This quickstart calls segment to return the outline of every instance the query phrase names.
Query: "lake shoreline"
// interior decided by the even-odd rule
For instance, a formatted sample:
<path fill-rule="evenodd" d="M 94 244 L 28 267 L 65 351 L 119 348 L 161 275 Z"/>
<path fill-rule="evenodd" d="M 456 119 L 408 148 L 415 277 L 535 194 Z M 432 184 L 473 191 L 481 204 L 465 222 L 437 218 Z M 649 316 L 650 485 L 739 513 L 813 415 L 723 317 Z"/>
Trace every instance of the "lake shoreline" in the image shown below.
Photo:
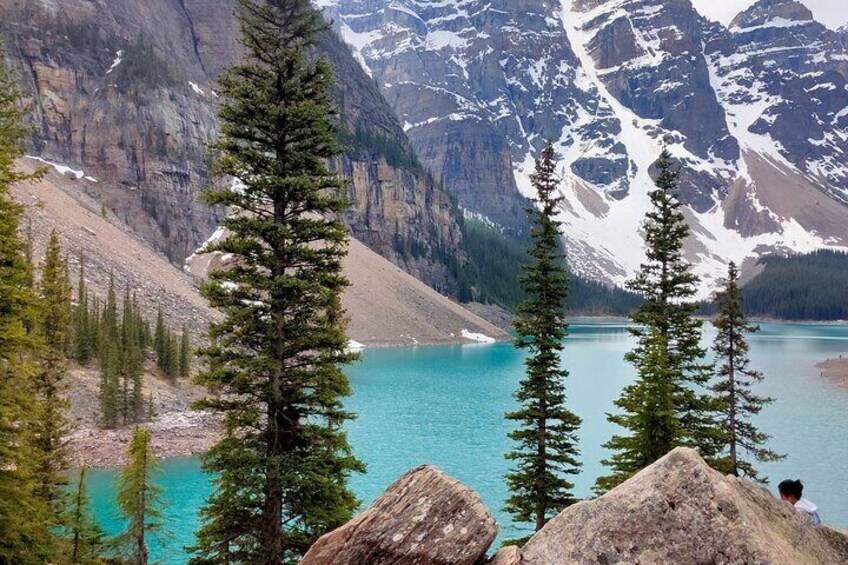
<path fill-rule="evenodd" d="M 848 358 L 841 357 L 833 359 L 828 359 L 817 364 L 816 367 L 821 370 L 821 376 L 828 380 L 848 389 Z"/>

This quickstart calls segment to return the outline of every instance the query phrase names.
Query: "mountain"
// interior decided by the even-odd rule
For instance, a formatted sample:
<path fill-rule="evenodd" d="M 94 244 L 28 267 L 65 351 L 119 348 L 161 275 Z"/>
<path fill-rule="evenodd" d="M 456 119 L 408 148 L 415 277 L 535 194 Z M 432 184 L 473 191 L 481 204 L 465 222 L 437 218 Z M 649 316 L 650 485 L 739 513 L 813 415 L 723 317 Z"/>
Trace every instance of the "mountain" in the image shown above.
<path fill-rule="evenodd" d="M 209 157 L 206 147 L 217 133 L 215 77 L 241 56 L 233 0 L 169 0 L 92 2 L 83 0 L 21 2 L 0 0 L 0 25 L 6 49 L 31 108 L 37 135 L 33 153 L 48 162 L 77 171 L 98 182 L 84 182 L 83 191 L 178 264 L 214 232 L 222 211 L 209 209 L 198 201 L 198 193 L 209 180 Z M 445 292 L 455 290 L 455 269 L 446 260 L 461 261 L 461 216 L 452 198 L 440 188 L 418 162 L 398 120 L 377 89 L 337 38 L 331 32 L 322 37 L 318 54 L 333 62 L 338 79 L 335 95 L 344 125 L 351 132 L 344 140 L 350 150 L 333 165 L 353 180 L 348 187 L 352 207 L 347 219 L 355 237 L 432 286 Z"/>
<path fill-rule="evenodd" d="M 726 27 L 703 18 L 687 0 L 567 0 L 563 3 L 549 0 L 447 0 L 435 3 L 418 0 L 322 0 L 323 7 L 399 116 L 417 153 L 470 214 L 477 214 L 503 226 L 515 225 L 507 168 L 522 195 L 533 196 L 528 179 L 534 153 L 545 138 L 554 138 L 562 162 L 565 200 L 561 215 L 571 266 L 580 274 L 621 285 L 644 259 L 638 230 L 647 209 L 652 167 L 663 146 L 668 148 L 681 164 L 682 196 L 694 234 L 687 251 L 703 280 L 702 295 L 706 295 L 732 259 L 749 269 L 764 254 L 848 247 L 848 213 L 845 175 L 848 170 L 848 104 L 845 30 L 834 33 L 815 21 L 807 8 L 793 0 L 760 0 Z M 491 148 L 485 157 L 478 154 L 481 146 Z"/>

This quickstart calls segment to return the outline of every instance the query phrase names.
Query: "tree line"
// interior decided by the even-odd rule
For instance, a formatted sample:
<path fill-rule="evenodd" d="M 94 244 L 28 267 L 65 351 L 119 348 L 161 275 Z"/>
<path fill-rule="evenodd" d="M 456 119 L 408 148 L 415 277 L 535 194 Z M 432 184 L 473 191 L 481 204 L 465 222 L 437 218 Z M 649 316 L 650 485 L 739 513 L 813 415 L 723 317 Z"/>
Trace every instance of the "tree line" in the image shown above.
<path fill-rule="evenodd" d="M 31 241 L 21 235 L 22 206 L 13 200 L 9 190 L 14 183 L 39 178 L 43 171 L 27 174 L 16 171 L 15 163 L 24 153 L 31 131 L 23 125 L 24 112 L 19 103 L 20 96 L 5 65 L 0 62 L 0 565 L 86 564 L 117 563 L 147 563 L 138 553 L 139 532 L 155 530 L 159 501 L 148 472 L 153 468 L 149 433 L 136 428 L 130 448 L 130 463 L 122 473 L 118 503 L 128 530 L 113 540 L 106 541 L 90 510 L 83 469 L 74 485 L 69 485 L 70 456 L 65 438 L 69 430 L 67 415 L 68 402 L 62 393 L 69 366 L 75 360 L 88 363 L 95 355 L 106 361 L 105 375 L 120 375 L 111 379 L 109 385 L 122 390 L 114 396 L 125 405 L 123 415 L 130 416 L 140 387 L 133 368 L 139 357 L 128 356 L 145 339 L 136 301 L 125 298 L 123 316 L 118 316 L 113 285 L 104 306 L 91 307 L 83 285 L 78 288 L 78 304 L 73 304 L 68 262 L 61 249 L 57 231 L 50 234 L 44 259 L 37 266 L 34 262 Z"/>
<path fill-rule="evenodd" d="M 597 479 L 594 492 L 604 494 L 679 446 L 695 448 L 714 469 L 763 482 L 754 465 L 784 457 L 767 448 L 769 436 L 758 430 L 750 419 L 774 400 L 756 395 L 752 387 L 764 377 L 749 366 L 747 336 L 759 330 L 745 316 L 737 266 L 730 262 L 725 284 L 716 294 L 717 316 L 713 322 L 717 333 L 712 349 L 713 363 L 701 343 L 703 322 L 695 316 L 701 306 L 693 299 L 699 281 L 684 258 L 683 245 L 690 232 L 678 198 L 678 169 L 666 150 L 657 163 L 656 187 L 650 193 L 651 206 L 642 225 L 647 258 L 627 287 L 645 299 L 630 315 L 636 346 L 624 357 L 636 369 L 636 381 L 625 387 L 615 404 L 617 410 L 606 417 L 620 430 L 603 446 L 612 453 L 604 462 L 610 473 Z M 505 416 L 518 426 L 510 435 L 517 447 L 505 456 L 516 464 L 506 478 L 511 495 L 504 508 L 519 522 L 532 523 L 537 532 L 554 516 L 577 500 L 568 477 L 580 473 L 578 437 L 581 418 L 567 408 L 566 379 L 562 356 L 566 348 L 567 323 L 563 312 L 569 291 L 555 210 L 560 200 L 553 146 L 549 143 L 540 156 L 532 180 L 537 195 L 536 208 L 529 210 L 533 223 L 530 262 L 525 266 L 521 284 L 528 296 L 515 323 L 516 346 L 527 350 L 526 374 L 514 396 L 521 407 Z"/>

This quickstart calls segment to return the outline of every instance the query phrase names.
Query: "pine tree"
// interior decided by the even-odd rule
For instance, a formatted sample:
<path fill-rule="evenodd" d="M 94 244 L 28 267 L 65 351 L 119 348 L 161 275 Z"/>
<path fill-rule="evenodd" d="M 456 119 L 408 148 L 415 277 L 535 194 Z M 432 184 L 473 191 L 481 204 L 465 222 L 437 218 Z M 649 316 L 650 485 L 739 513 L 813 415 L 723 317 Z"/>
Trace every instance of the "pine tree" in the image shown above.
<path fill-rule="evenodd" d="M 558 184 L 554 148 L 549 142 L 536 165 L 536 170 L 531 179 L 538 198 L 535 202 L 538 207 L 527 209 L 533 224 L 531 235 L 533 243 L 529 252 L 531 260 L 524 268 L 521 284 L 529 299 L 521 305 L 515 325 L 517 347 L 527 350 L 526 375 L 515 395 L 521 406 L 518 410 L 505 415 L 520 426 L 508 435 L 518 446 L 506 455 L 508 459 L 516 462 L 516 467 L 505 477 L 511 494 L 506 503 L 506 510 L 514 515 L 517 521 L 534 523 L 537 532 L 549 519 L 576 501 L 573 491 L 574 486 L 565 476 L 578 474 L 580 466 L 576 435 L 582 420 L 565 407 L 565 382 L 568 372 L 561 368 L 561 358 L 567 327 L 564 313 L 568 294 L 568 281 L 564 265 L 565 257 L 561 250 L 559 223 L 555 218 L 562 198 L 557 195 Z"/>
<path fill-rule="evenodd" d="M 759 431 L 749 419 L 764 408 L 775 401 L 771 398 L 757 396 L 750 388 L 764 379 L 762 373 L 749 368 L 748 347 L 746 335 L 758 332 L 760 327 L 750 324 L 744 312 L 742 301 L 742 290 L 738 283 L 738 268 L 732 261 L 728 269 L 728 275 L 725 286 L 715 297 L 719 312 L 713 324 L 718 332 L 712 348 L 716 356 L 716 368 L 718 380 L 711 388 L 718 398 L 723 421 L 726 453 L 718 465 L 722 471 L 738 476 L 744 476 L 757 481 L 766 482 L 757 472 L 752 461 L 743 458 L 742 451 L 747 452 L 756 462 L 769 462 L 779 460 L 785 457 L 765 447 L 770 436 Z"/>
<path fill-rule="evenodd" d="M 24 114 L 17 89 L 0 54 L 0 565 L 41 565 L 52 560 L 51 515 L 49 505 L 36 495 L 37 485 L 33 466 L 37 462 L 32 445 L 31 431 L 36 410 L 31 383 L 38 369 L 37 346 L 33 328 L 36 308 L 32 277 L 33 268 L 26 260 L 26 245 L 19 233 L 22 206 L 13 201 L 9 192 L 13 184 L 34 177 L 16 171 L 16 160 L 23 157 L 30 131 L 22 125 Z"/>
<path fill-rule="evenodd" d="M 121 416 L 121 396 L 120 369 L 121 359 L 119 345 L 113 341 L 108 347 L 101 361 L 100 374 L 100 387 L 99 394 L 103 427 L 109 429 L 117 426 Z"/>
<path fill-rule="evenodd" d="M 71 317 L 70 306 L 72 289 L 67 278 L 66 264 L 62 254 L 58 234 L 54 229 L 49 237 L 38 289 L 39 329 L 43 348 L 38 375 L 34 382 L 36 419 L 34 423 L 33 436 L 37 466 L 38 493 L 53 509 L 57 517 L 62 509 L 65 481 L 64 473 L 69 465 L 64 438 L 69 429 L 66 414 L 68 403 L 61 394 L 61 387 L 67 371 L 67 339 L 71 329 Z"/>
<path fill-rule="evenodd" d="M 164 371 L 167 366 L 166 362 L 167 350 L 167 346 L 166 327 L 164 322 L 164 318 L 161 306 L 157 309 L 157 316 L 154 337 L 154 346 L 157 362 L 157 366 Z"/>
<path fill-rule="evenodd" d="M 205 468 L 217 476 L 217 488 L 203 509 L 204 524 L 199 534 L 194 564 L 240 563 L 295 564 L 317 537 L 347 521 L 358 503 L 346 486 L 347 476 L 363 467 L 352 455 L 343 430 L 326 422 L 340 423 L 352 416 L 343 411 L 341 399 L 349 393 L 349 385 L 340 367 L 356 358 L 349 352 L 343 323 L 331 323 L 327 312 L 347 283 L 340 269 L 346 251 L 347 231 L 340 217 L 345 207 L 342 180 L 327 171 L 327 160 L 339 153 L 329 96 L 331 69 L 325 61 L 309 62 L 305 53 L 315 45 L 317 33 L 327 27 L 320 14 L 307 0 L 239 0 L 239 17 L 247 56 L 245 64 L 233 67 L 220 79 L 221 127 L 217 173 L 242 181 L 232 188 L 214 188 L 206 194 L 207 204 L 227 206 L 233 213 L 221 223 L 230 235 L 208 246 L 208 250 L 233 254 L 234 267 L 212 273 L 203 293 L 212 306 L 224 310 L 225 318 L 210 328 L 210 345 L 202 351 L 207 365 L 197 381 L 224 394 L 199 404 L 224 416 L 225 436 L 206 456 Z"/>
<path fill-rule="evenodd" d="M 80 268 L 76 297 L 76 304 L 74 308 L 74 327 L 73 331 L 74 347 L 74 359 L 81 365 L 85 366 L 91 361 L 93 350 L 92 346 L 94 341 L 91 335 L 90 304 L 85 279 L 85 261 L 84 256 L 80 253 L 79 262 Z"/>
<path fill-rule="evenodd" d="M 124 393 L 124 402 L 123 413 L 124 421 L 139 422 L 143 418 L 144 410 L 144 402 L 142 386 L 143 362 L 142 352 L 139 342 L 139 327 L 137 321 L 129 286 L 126 287 L 122 308 L 121 331 L 122 361 L 123 359 L 122 374 Z"/>
<path fill-rule="evenodd" d="M 637 368 L 636 384 L 626 387 L 616 404 L 620 411 L 607 416 L 609 420 L 628 431 L 630 435 L 616 435 L 604 446 L 615 453 L 605 462 L 613 474 L 598 479 L 596 489 L 603 492 L 617 485 L 678 446 L 698 447 L 702 456 L 713 462 L 720 449 L 720 434 L 714 419 L 716 406 L 704 389 L 710 378 L 709 368 L 702 360 L 706 352 L 700 345 L 701 322 L 694 317 L 699 305 L 692 300 L 697 291 L 698 277 L 691 272 L 683 254 L 684 241 L 690 232 L 677 197 L 679 171 L 673 167 L 669 153 L 664 151 L 658 162 L 657 188 L 650 193 L 652 208 L 648 213 L 644 225 L 647 258 L 636 278 L 628 282 L 628 288 L 642 295 L 646 302 L 630 316 L 634 326 L 629 332 L 637 338 L 637 345 L 625 358 Z"/>
<path fill-rule="evenodd" d="M 185 326 L 184 326 L 181 334 L 179 354 L 179 373 L 181 378 L 186 378 L 190 375 L 191 369 L 191 349 L 189 335 Z"/>
<path fill-rule="evenodd" d="M 180 342 L 172 332 L 169 332 L 168 341 L 168 362 L 167 373 L 172 380 L 176 380 L 180 375 L 181 370 L 180 347 Z"/>
<path fill-rule="evenodd" d="M 100 557 L 103 550 L 104 533 L 90 510 L 90 501 L 85 482 L 88 468 L 83 467 L 68 500 L 64 510 L 64 517 L 62 521 L 65 535 L 69 541 L 69 557 L 71 565 L 98 565 L 102 562 Z"/>
<path fill-rule="evenodd" d="M 161 489 L 153 483 L 153 475 L 157 467 L 156 460 L 151 446 L 152 436 L 150 431 L 141 427 L 135 427 L 128 449 L 128 464 L 122 470 L 118 479 L 118 487 L 117 500 L 121 516 L 127 523 L 125 530 L 113 541 L 118 554 L 126 563 L 134 565 L 147 565 L 149 560 L 148 539 L 150 535 L 159 533 L 163 527 Z"/>

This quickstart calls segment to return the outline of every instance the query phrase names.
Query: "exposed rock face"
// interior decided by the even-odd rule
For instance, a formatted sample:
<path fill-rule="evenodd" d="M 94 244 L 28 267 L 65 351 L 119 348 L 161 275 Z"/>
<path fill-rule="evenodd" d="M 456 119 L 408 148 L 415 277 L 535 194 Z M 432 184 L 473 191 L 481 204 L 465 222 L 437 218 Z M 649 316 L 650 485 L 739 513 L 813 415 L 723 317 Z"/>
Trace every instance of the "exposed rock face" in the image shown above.
<path fill-rule="evenodd" d="M 709 468 L 693 450 L 679 448 L 599 499 L 580 503 L 564 511 L 531 539 L 522 551 L 521 565 L 565 565 L 589 563 L 636 563 L 797 564 L 822 565 L 848 562 L 848 537 L 827 528 L 813 526 L 790 505 L 777 499 L 767 491 L 744 480 L 724 476 Z"/>
<path fill-rule="evenodd" d="M 598 5 L 587 16 L 580 30 L 591 38 L 586 45 L 587 52 L 592 58 L 597 75 L 612 96 L 642 119 L 655 121 L 656 126 L 667 132 L 676 132 L 668 139 L 679 143 L 690 155 L 683 158 L 683 165 L 702 160 L 720 162 L 736 161 L 739 157 L 739 144 L 729 134 L 723 111 L 711 86 L 708 68 L 702 54 L 701 19 L 688 0 L 612 0 Z M 726 181 L 717 171 L 705 172 L 695 166 L 684 169 L 683 200 L 701 213 L 712 208 L 716 196 L 721 197 L 726 190 Z"/>
<path fill-rule="evenodd" d="M 848 72 L 848 52 L 840 35 L 814 20 L 811 11 L 795 0 L 761 0 L 737 17 L 727 30 L 715 25 L 706 34 L 705 50 L 714 75 L 720 101 L 729 110 L 728 122 L 734 135 L 749 145 L 758 144 L 761 153 L 770 153 L 791 163 L 822 187 L 826 194 L 848 204 L 848 161 L 844 155 L 848 138 L 848 92 L 845 85 Z"/>
<path fill-rule="evenodd" d="M 483 559 L 498 531 L 492 516 L 475 493 L 434 467 L 424 466 L 409 471 L 388 488 L 379 498 L 354 520 L 318 540 L 301 562 L 301 565 L 472 565 Z"/>
<path fill-rule="evenodd" d="M 614 136 L 620 129 L 609 107 L 599 100 L 597 90 L 579 73 L 579 64 L 562 27 L 559 2 L 547 0 L 470 0 L 432 3 L 420 0 L 383 1 L 359 0 L 323 0 L 327 12 L 335 19 L 344 38 L 352 45 L 398 115 L 419 156 L 448 190 L 457 195 L 460 205 L 510 229 L 523 225 L 525 221 L 513 174 L 515 167 L 533 167 L 528 158 L 548 138 L 561 139 L 562 150 L 573 150 L 574 156 L 567 165 L 581 177 L 619 195 L 623 190 L 629 161 Z"/>
<path fill-rule="evenodd" d="M 143 2 L 127 0 L 94 3 L 83 0 L 41 3 L 0 0 L 0 21 L 10 56 L 32 107 L 39 134 L 34 152 L 49 160 L 82 169 L 100 182 L 87 185 L 85 191 L 178 264 L 216 228 L 220 213 L 200 204 L 198 194 L 209 178 L 207 145 L 216 135 L 214 80 L 220 72 L 241 57 L 234 0 L 154 0 Z M 387 103 L 344 46 L 328 33 L 318 50 L 334 64 L 339 81 L 335 94 L 345 124 L 350 131 L 349 152 L 334 165 L 353 179 L 348 192 L 354 206 L 348 217 L 354 236 L 440 290 L 453 291 L 452 275 L 445 258 L 461 257 L 459 215 L 452 201 L 417 163 L 408 140 Z"/>
<path fill-rule="evenodd" d="M 532 155 L 545 137 L 553 137 L 563 171 L 561 220 L 571 267 L 579 274 L 622 285 L 644 260 L 638 235 L 652 184 L 652 166 L 665 146 L 682 167 L 682 196 L 694 234 L 688 257 L 703 280 L 701 295 L 706 297 L 725 272 L 728 260 L 747 265 L 767 253 L 804 252 L 827 246 L 848 247 L 841 231 L 808 215 L 806 205 L 769 205 L 800 184 L 816 186 L 825 199 L 839 204 L 842 223 L 848 223 L 848 130 L 846 31 L 830 32 L 812 19 L 809 10 L 796 0 L 760 0 L 729 28 L 703 19 L 689 0 L 497 0 L 320 0 L 400 117 L 417 153 L 464 207 L 508 227 L 516 220 L 517 203 L 510 191 L 509 168 L 521 193 L 531 196 Z M 778 185 L 762 182 L 763 177 L 780 177 Z M 772 171 L 764 171 L 758 161 L 764 158 Z"/>

